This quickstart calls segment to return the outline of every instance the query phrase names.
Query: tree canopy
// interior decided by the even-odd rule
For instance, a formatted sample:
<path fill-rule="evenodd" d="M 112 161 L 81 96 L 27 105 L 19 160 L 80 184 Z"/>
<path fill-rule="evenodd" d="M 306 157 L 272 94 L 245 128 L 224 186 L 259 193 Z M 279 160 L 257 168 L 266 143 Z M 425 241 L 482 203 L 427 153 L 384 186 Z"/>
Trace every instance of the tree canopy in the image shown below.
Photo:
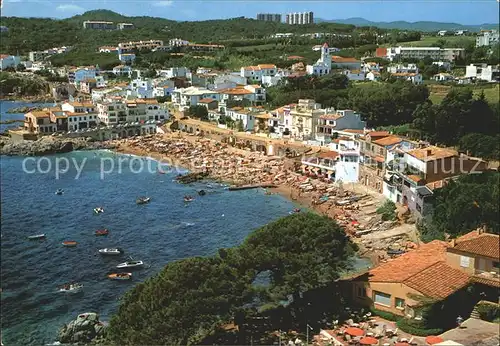
<path fill-rule="evenodd" d="M 302 292 L 324 286 L 339 276 L 341 271 L 350 267 L 350 257 L 354 254 L 355 248 L 343 231 L 335 222 L 325 217 L 310 213 L 300 213 L 276 221 L 252 233 L 240 246 L 229 249 L 220 249 L 215 256 L 190 258 L 170 263 L 157 275 L 138 285 L 124 296 L 118 312 L 110 322 L 109 342 L 122 345 L 139 344 L 196 344 L 213 334 L 221 325 L 235 318 L 243 311 L 256 311 L 265 304 L 277 304 L 289 295 L 299 297 Z M 269 281 L 265 286 L 255 286 L 254 281 L 264 273 L 268 275 Z"/>

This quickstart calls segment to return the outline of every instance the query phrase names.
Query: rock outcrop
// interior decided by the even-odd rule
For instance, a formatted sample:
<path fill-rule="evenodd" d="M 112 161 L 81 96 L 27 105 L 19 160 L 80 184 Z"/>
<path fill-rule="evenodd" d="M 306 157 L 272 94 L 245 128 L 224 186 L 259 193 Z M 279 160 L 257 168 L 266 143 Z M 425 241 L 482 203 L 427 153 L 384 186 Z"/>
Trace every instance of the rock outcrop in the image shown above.
<path fill-rule="evenodd" d="M 23 140 L 21 141 L 14 141 L 7 137 L 0 138 L 0 154 L 3 155 L 38 156 L 59 153 L 66 153 L 75 150 L 87 150 L 110 149 L 114 147 L 110 144 L 111 143 L 95 141 L 89 138 L 67 138 L 50 136 L 46 136 L 34 141 Z"/>
<path fill-rule="evenodd" d="M 58 341 L 63 344 L 83 344 L 91 342 L 95 342 L 101 339 L 101 340 L 105 338 L 107 325 L 99 320 L 99 315 L 96 313 L 90 312 L 78 315 L 76 319 L 65 325 L 60 329 L 58 336 Z"/>

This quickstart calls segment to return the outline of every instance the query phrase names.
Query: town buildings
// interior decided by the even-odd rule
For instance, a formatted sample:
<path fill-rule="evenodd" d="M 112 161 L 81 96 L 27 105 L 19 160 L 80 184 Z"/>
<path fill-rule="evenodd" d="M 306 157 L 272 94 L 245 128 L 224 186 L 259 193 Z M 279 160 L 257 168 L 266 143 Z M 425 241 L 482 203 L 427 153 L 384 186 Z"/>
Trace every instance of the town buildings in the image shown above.
<path fill-rule="evenodd" d="M 242 67 L 240 73 L 241 77 L 247 78 L 248 83 L 258 83 L 262 82 L 263 76 L 269 76 L 271 77 L 277 75 L 277 69 L 276 65 L 272 64 L 260 64 L 256 66 L 250 66 Z"/>
<path fill-rule="evenodd" d="M 258 20 L 264 21 L 281 22 L 281 14 L 260 13 L 259 13 L 256 18 Z"/>
<path fill-rule="evenodd" d="M 140 50 L 142 49 L 151 50 L 157 47 L 162 46 L 163 46 L 163 41 L 161 40 L 148 40 L 146 41 L 137 41 L 123 42 L 118 44 L 118 47 L 121 52 L 126 52 L 130 51 L 134 49 Z"/>
<path fill-rule="evenodd" d="M 120 61 L 121 62 L 125 64 L 131 64 L 135 61 L 136 55 L 132 53 L 119 53 L 118 57 Z"/>
<path fill-rule="evenodd" d="M 106 126 L 130 123 L 147 124 L 152 122 L 155 123 L 158 121 L 164 121 L 169 119 L 169 114 L 168 109 L 159 104 L 156 99 L 127 99 L 120 97 L 111 97 L 97 102 L 97 107 L 99 122 L 105 124 Z M 149 134 L 149 127 L 143 129 L 143 133 L 147 128 Z"/>
<path fill-rule="evenodd" d="M 500 268 L 499 255 L 499 235 L 489 234 L 480 229 L 448 242 L 436 240 L 426 244 L 420 244 L 418 248 L 379 265 L 365 273 L 360 274 L 348 279 L 349 295 L 355 303 L 364 306 L 371 307 L 411 319 L 421 320 L 423 317 L 419 308 L 421 304 L 419 297 L 430 299 L 437 301 L 450 300 L 450 304 L 458 304 L 458 311 L 463 303 L 464 315 L 472 310 L 472 306 L 467 306 L 460 293 L 470 285 L 475 285 L 478 292 L 483 292 L 482 299 L 489 299 L 498 303 L 498 290 L 500 286 L 499 273 Z"/>
<path fill-rule="evenodd" d="M 314 22 L 314 16 L 313 12 L 293 12 L 295 13 L 290 13 L 286 14 L 286 18 L 285 22 L 286 24 L 295 25 L 302 25 L 313 24 Z"/>
<path fill-rule="evenodd" d="M 135 28 L 134 24 L 130 23 L 118 23 L 117 25 L 117 29 L 120 30 L 130 30 Z"/>
<path fill-rule="evenodd" d="M 463 58 L 465 52 L 464 48 L 451 48 L 429 47 L 401 47 L 382 48 L 376 48 L 376 57 L 384 58 L 392 61 L 400 59 L 424 59 L 425 57 L 429 57 L 436 61 L 454 61 L 459 58 Z"/>
<path fill-rule="evenodd" d="M 346 129 L 363 130 L 366 128 L 366 122 L 361 119 L 361 115 L 352 110 L 335 110 L 337 111 L 327 114 L 320 115 L 316 122 L 316 135 L 315 140 L 320 142 L 320 145 L 326 145 L 332 141 L 332 138 L 336 132 L 341 131 Z"/>
<path fill-rule="evenodd" d="M 84 29 L 103 30 L 114 30 L 116 25 L 112 22 L 104 21 L 84 21 L 83 23 L 83 27 Z"/>
<path fill-rule="evenodd" d="M 93 66 L 88 66 L 90 67 L 82 67 L 71 69 L 69 70 L 68 75 L 68 81 L 73 84 L 75 84 L 79 89 L 79 85 L 83 80 L 94 79 L 95 79 L 98 74 L 98 70 L 97 68 Z"/>
<path fill-rule="evenodd" d="M 118 65 L 114 67 L 113 68 L 112 72 L 117 76 L 126 76 L 130 78 L 130 77 L 132 73 L 132 69 L 130 66 L 124 65 Z"/>
<path fill-rule="evenodd" d="M 332 65 L 332 69 L 338 69 L 357 70 L 361 70 L 361 61 L 351 57 L 332 56 L 331 61 L 332 59 L 331 67 Z"/>
<path fill-rule="evenodd" d="M 10 68 L 14 68 L 15 70 L 20 63 L 20 57 L 11 55 L 1 54 L 0 57 L 0 70 L 4 70 Z"/>
<path fill-rule="evenodd" d="M 474 79 L 490 82 L 500 81 L 500 71 L 498 67 L 494 67 L 490 65 L 482 64 L 477 65 L 473 64 L 469 64 L 471 65 L 466 66 L 466 71 L 465 78 L 469 78 Z"/>
<path fill-rule="evenodd" d="M 119 48 L 115 46 L 102 46 L 98 49 L 100 53 L 118 53 Z"/>
<path fill-rule="evenodd" d="M 220 96 L 219 92 L 206 89 L 207 88 L 190 87 L 186 88 L 175 89 L 172 93 L 172 101 L 175 105 L 181 109 L 186 109 L 192 106 L 197 105 L 200 100 L 210 98 L 218 101 L 220 100 Z"/>
<path fill-rule="evenodd" d="M 480 36 L 479 34 L 476 38 L 476 47 L 486 46 L 490 46 L 499 43 L 499 32 L 496 30 L 482 30 Z"/>

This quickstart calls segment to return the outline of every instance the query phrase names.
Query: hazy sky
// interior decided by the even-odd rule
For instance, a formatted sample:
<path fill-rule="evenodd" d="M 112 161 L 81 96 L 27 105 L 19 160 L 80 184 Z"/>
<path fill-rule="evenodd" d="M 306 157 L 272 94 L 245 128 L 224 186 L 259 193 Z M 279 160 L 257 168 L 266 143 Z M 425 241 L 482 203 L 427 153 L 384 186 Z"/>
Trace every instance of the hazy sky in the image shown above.
<path fill-rule="evenodd" d="M 177 20 L 201 20 L 242 16 L 254 18 L 257 13 L 284 13 L 296 11 L 313 11 L 315 16 L 324 19 L 342 19 L 354 17 L 361 17 L 374 21 L 393 21 L 397 20 L 416 21 L 430 21 L 453 22 L 466 24 L 499 23 L 499 0 L 366 0 L 362 1 L 348 0 L 314 1 L 310 0 L 294 1 L 238 1 L 230 0 L 210 1 L 180 0 L 176 1 L 108 0 L 83 0 L 79 1 L 57 0 L 3 0 L 2 16 L 39 17 L 48 17 L 65 18 L 94 9 L 109 9 L 128 16 L 148 15 Z"/>

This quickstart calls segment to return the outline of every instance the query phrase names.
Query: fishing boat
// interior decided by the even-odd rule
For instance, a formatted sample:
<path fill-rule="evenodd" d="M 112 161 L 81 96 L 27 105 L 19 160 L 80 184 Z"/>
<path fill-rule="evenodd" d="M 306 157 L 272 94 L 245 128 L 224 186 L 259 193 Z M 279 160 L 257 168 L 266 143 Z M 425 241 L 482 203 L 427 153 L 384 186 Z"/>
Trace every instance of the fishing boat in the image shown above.
<path fill-rule="evenodd" d="M 30 240 L 36 240 L 45 239 L 46 237 L 46 235 L 44 234 L 37 234 L 39 235 L 34 235 L 26 237 Z"/>
<path fill-rule="evenodd" d="M 77 242 L 75 241 L 65 241 L 61 244 L 66 247 L 73 247 L 77 246 Z"/>
<path fill-rule="evenodd" d="M 96 236 L 107 236 L 109 233 L 110 232 L 106 229 L 102 229 L 104 230 L 96 230 L 95 233 Z"/>
<path fill-rule="evenodd" d="M 151 199 L 148 197 L 141 197 L 137 199 L 136 202 L 138 205 L 142 204 L 146 204 L 150 202 Z"/>
<path fill-rule="evenodd" d="M 59 189 L 54 193 L 57 195 L 61 195 L 65 192 L 64 191 L 63 189 Z"/>
<path fill-rule="evenodd" d="M 301 211 L 301 210 L 297 208 L 293 209 L 295 210 L 289 212 L 290 215 L 294 214 L 302 212 Z"/>
<path fill-rule="evenodd" d="M 186 195 L 185 197 L 184 195 L 184 202 L 190 202 L 194 200 L 195 199 L 191 196 Z"/>
<path fill-rule="evenodd" d="M 102 248 L 104 249 L 99 249 L 98 252 L 103 255 L 119 255 L 123 254 L 124 251 L 122 249 L 118 248 Z"/>
<path fill-rule="evenodd" d="M 62 286 L 59 290 L 59 292 L 76 293 L 77 293 L 83 290 L 83 284 L 75 283 L 71 283 L 73 284 L 66 284 Z"/>
<path fill-rule="evenodd" d="M 114 280 L 130 280 L 132 276 L 132 273 L 113 273 L 108 275 L 108 278 Z"/>
<path fill-rule="evenodd" d="M 206 195 L 206 191 L 204 190 L 200 190 L 199 192 L 198 190 L 198 195 L 202 196 Z"/>
<path fill-rule="evenodd" d="M 101 207 L 96 207 L 95 209 L 94 207 L 94 212 L 97 214 L 104 212 L 104 209 Z"/>
<path fill-rule="evenodd" d="M 133 261 L 129 261 L 122 263 L 119 264 L 115 267 L 120 269 L 127 268 L 131 268 L 140 267 L 144 265 L 143 261 L 137 260 L 131 260 Z"/>

